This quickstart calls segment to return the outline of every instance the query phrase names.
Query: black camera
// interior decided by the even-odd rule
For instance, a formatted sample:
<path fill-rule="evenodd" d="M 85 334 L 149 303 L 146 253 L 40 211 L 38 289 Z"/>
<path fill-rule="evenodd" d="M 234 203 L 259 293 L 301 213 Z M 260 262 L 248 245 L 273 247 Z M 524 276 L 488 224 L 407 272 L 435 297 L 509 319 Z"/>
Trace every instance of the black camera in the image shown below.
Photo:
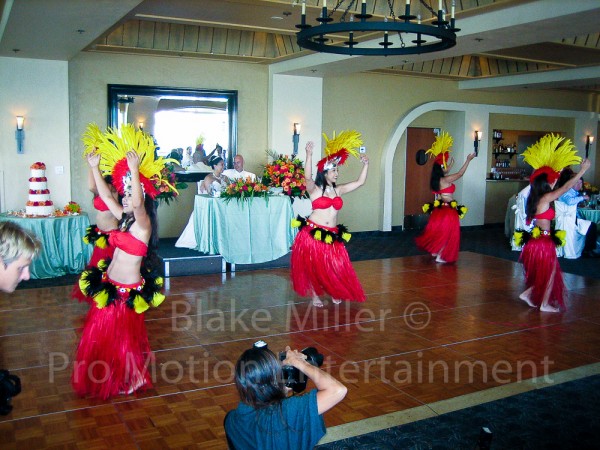
<path fill-rule="evenodd" d="M 0 415 L 8 415 L 12 410 L 11 399 L 21 392 L 21 385 L 19 377 L 10 374 L 8 370 L 0 370 Z"/>
<path fill-rule="evenodd" d="M 286 387 L 292 389 L 295 393 L 299 393 L 305 390 L 306 388 L 308 378 L 305 374 L 295 367 L 290 365 L 282 365 L 282 379 Z M 307 347 L 300 352 L 307 357 L 306 361 L 316 367 L 321 367 L 323 363 L 324 357 L 315 347 Z M 263 341 L 259 341 L 254 344 L 254 348 L 267 348 L 267 343 Z M 279 357 L 280 361 L 284 361 L 286 357 L 286 352 L 279 352 Z"/>

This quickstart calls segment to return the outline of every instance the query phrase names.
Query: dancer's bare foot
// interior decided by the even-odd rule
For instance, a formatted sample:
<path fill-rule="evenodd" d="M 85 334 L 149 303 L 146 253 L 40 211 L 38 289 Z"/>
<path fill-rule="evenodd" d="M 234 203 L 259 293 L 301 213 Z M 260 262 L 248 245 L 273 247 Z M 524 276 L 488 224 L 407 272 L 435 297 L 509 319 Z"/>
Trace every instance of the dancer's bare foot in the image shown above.
<path fill-rule="evenodd" d="M 321 299 L 317 296 L 316 296 L 312 298 L 312 305 L 318 308 L 323 308 L 324 305 Z"/>
<path fill-rule="evenodd" d="M 545 312 L 552 312 L 557 313 L 555 312 L 560 312 L 560 308 L 554 307 L 548 304 L 544 305 L 543 303 L 540 307 L 540 311 Z"/>
<path fill-rule="evenodd" d="M 142 378 L 141 378 L 136 381 L 132 383 L 127 391 L 123 390 L 119 392 L 119 394 L 124 395 L 130 395 L 141 388 L 146 385 L 146 381 Z"/>
<path fill-rule="evenodd" d="M 342 300 L 338 299 L 332 298 L 332 302 L 337 305 L 342 303 Z"/>
<path fill-rule="evenodd" d="M 531 292 L 531 288 L 529 288 L 521 294 L 519 295 L 519 299 L 520 299 L 525 302 L 531 307 L 536 307 L 536 305 L 532 303 L 532 302 L 529 296 Z"/>

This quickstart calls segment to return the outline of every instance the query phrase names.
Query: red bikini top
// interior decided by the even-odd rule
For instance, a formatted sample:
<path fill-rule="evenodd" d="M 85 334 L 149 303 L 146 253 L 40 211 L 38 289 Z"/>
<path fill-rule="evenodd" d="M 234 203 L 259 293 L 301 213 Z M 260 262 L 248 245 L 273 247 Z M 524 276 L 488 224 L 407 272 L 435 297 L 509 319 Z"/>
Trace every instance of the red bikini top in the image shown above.
<path fill-rule="evenodd" d="M 341 197 L 337 196 L 332 198 L 326 196 L 322 196 L 312 201 L 312 206 L 313 210 L 318 209 L 326 209 L 332 206 L 337 210 L 341 209 L 343 205 L 343 201 Z"/>
<path fill-rule="evenodd" d="M 439 194 L 437 195 L 444 194 L 452 194 L 455 192 L 456 188 L 454 184 L 451 184 L 449 187 L 442 189 L 438 191 L 431 191 L 435 194 Z"/>
<path fill-rule="evenodd" d="M 114 247 L 118 248 L 131 255 L 138 256 L 146 256 L 148 247 L 147 244 L 138 239 L 129 232 L 123 232 L 119 230 L 114 230 L 110 232 L 109 239 L 109 244 Z"/>
<path fill-rule="evenodd" d="M 543 219 L 549 220 L 553 220 L 555 216 L 555 212 L 554 209 L 550 208 L 547 209 L 547 210 L 540 214 L 535 215 L 534 218 L 538 220 Z"/>
<path fill-rule="evenodd" d="M 109 209 L 107 205 L 105 203 L 100 196 L 95 196 L 93 199 L 93 205 L 96 210 L 101 211 L 108 211 Z"/>

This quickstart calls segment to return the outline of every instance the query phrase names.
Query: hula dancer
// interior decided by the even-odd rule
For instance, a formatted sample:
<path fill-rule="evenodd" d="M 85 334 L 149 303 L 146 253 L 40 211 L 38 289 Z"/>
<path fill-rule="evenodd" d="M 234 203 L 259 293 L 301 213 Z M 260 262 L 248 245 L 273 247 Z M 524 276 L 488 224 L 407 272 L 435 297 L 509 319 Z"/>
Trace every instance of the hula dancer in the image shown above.
<path fill-rule="evenodd" d="M 132 125 L 124 125 L 119 132 L 109 129 L 103 136 L 97 151 L 89 153 L 87 157 L 100 197 L 115 217 L 119 219 L 118 229 L 110 233 L 109 242 L 114 248 L 113 260 L 101 260 L 97 266 L 86 269 L 81 275 L 79 285 L 92 304 L 86 318 L 74 365 L 72 384 L 76 393 L 106 399 L 119 394 L 130 394 L 139 389 L 152 386 L 147 365 L 152 359 L 143 313 L 150 307 L 156 307 L 162 303 L 164 296 L 161 292 L 163 280 L 153 272 L 156 268 L 154 261 L 158 237 L 157 232 L 156 208 L 154 199 L 159 192 L 155 186 L 166 184 L 160 175 L 166 161 L 161 158 L 154 160 L 154 143 L 150 136 L 134 129 Z M 113 186 L 122 197 L 122 205 L 113 197 L 103 175 L 112 174 Z"/>
<path fill-rule="evenodd" d="M 590 166 L 590 161 L 586 159 L 582 161 L 576 154 L 576 149 L 570 140 L 549 133 L 523 152 L 525 161 L 535 169 L 530 178 L 531 191 L 526 203 L 527 222 L 534 224 L 532 231 L 515 230 L 515 242 L 520 245 L 524 244 L 520 258 L 523 264 L 527 289 L 518 297 L 530 306 L 546 312 L 558 312 L 565 307 L 565 288 L 561 271 L 556 252 L 556 247 L 564 245 L 565 231 L 551 229 L 551 222 L 556 215 L 550 204 L 576 184 Z M 581 163 L 581 170 L 561 187 L 553 191 L 561 170 L 572 164 Z"/>
<path fill-rule="evenodd" d="M 306 156 L 305 173 L 307 191 L 312 202 L 312 212 L 308 219 L 297 218 L 293 225 L 301 227 L 292 247 L 291 266 L 291 278 L 294 290 L 301 296 L 311 296 L 313 306 L 324 307 L 320 295 L 327 294 L 331 296 L 333 303 L 338 304 L 343 300 L 365 302 L 365 295 L 350 261 L 345 244 L 351 237 L 344 226 L 338 223 L 338 212 L 343 207 L 342 195 L 353 191 L 365 183 L 368 170 L 368 159 L 366 155 L 359 156 L 363 167 L 357 180 L 337 186 L 338 166 L 343 165 L 350 154 L 358 158 L 358 149 L 362 144 L 359 133 L 355 131 L 345 131 L 330 140 L 325 136 L 327 143 L 325 150 L 326 156 L 318 162 L 316 179 L 312 181 L 312 163 L 313 143 L 309 142 L 306 147 Z"/>
<path fill-rule="evenodd" d="M 434 202 L 423 205 L 423 211 L 430 214 L 429 220 L 423 233 L 414 240 L 418 248 L 429 253 L 440 263 L 453 263 L 457 261 L 460 247 L 460 221 L 467 212 L 467 207 L 458 204 L 454 199 L 453 195 L 456 189 L 454 183 L 464 175 L 471 160 L 475 157 L 475 153 L 469 154 L 465 162 L 458 172 L 451 174 L 449 172 L 454 163 L 454 159 L 449 156 L 454 139 L 446 132 L 442 132 L 436 138 L 432 146 L 426 153 L 435 158 L 431 173 L 430 186 L 434 195 Z"/>

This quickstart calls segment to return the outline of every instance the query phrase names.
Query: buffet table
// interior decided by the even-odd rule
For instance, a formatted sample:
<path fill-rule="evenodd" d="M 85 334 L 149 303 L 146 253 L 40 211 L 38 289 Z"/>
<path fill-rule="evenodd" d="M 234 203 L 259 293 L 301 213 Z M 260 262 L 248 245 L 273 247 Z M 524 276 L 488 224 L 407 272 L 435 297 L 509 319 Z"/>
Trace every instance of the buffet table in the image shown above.
<path fill-rule="evenodd" d="M 290 200 L 287 196 L 273 196 L 266 198 L 255 198 L 250 201 L 227 200 L 203 195 L 196 195 L 193 212 L 186 228 L 177 242 L 175 246 L 190 248 L 207 254 L 220 255 L 230 264 L 257 264 L 278 259 L 289 252 L 297 230 L 291 227 L 293 212 Z"/>
<path fill-rule="evenodd" d="M 2 213 L 0 217 L 0 221 L 12 221 L 36 235 L 42 244 L 42 251 L 33 261 L 30 267 L 31 278 L 37 279 L 58 277 L 63 275 L 80 273 L 91 258 L 93 246 L 85 244 L 82 240 L 90 223 L 87 214 L 73 215 L 57 217 L 43 217 L 37 218 L 19 217 Z"/>

